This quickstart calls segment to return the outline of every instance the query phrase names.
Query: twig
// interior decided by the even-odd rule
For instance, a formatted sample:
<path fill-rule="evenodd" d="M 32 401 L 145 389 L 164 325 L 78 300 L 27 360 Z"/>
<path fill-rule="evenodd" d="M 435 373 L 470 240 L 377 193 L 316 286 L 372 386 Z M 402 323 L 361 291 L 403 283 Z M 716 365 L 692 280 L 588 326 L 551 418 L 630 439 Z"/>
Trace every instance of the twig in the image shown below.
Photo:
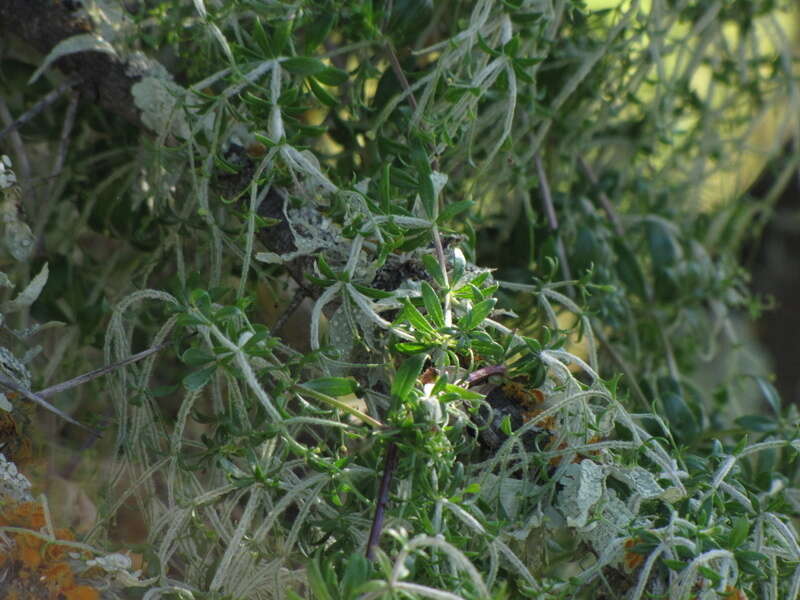
<path fill-rule="evenodd" d="M 70 78 L 65 81 L 55 89 L 50 92 L 43 98 L 22 115 L 6 126 L 0 133 L 0 140 L 7 134 L 17 129 L 34 118 L 46 108 L 52 104 L 64 93 L 69 89 L 75 86 L 81 80 L 78 78 Z"/>
<path fill-rule="evenodd" d="M 388 504 L 389 487 L 393 476 L 393 473 L 397 466 L 397 447 L 394 443 L 390 443 L 387 448 L 385 465 L 379 489 L 375 513 L 366 549 L 366 557 L 369 561 L 374 559 L 374 550 L 378 545 L 382 531 L 385 511 Z"/>
<path fill-rule="evenodd" d="M 65 115 L 59 143 L 58 154 L 51 173 L 51 177 L 54 178 L 59 175 L 63 167 L 67 150 L 69 145 L 70 134 L 74 125 L 75 117 L 77 110 L 79 95 L 76 93 L 71 95 L 70 101 Z M 55 182 L 51 181 L 51 190 L 54 183 Z"/>
<path fill-rule="evenodd" d="M 504 375 L 507 371 L 507 367 L 504 365 L 491 365 L 480 368 L 469 374 L 466 380 L 469 387 L 474 386 L 493 375 Z"/>
<path fill-rule="evenodd" d="M 603 190 L 599 188 L 599 197 L 602 205 L 606 213 L 614 228 L 615 233 L 619 236 L 624 236 L 624 229 L 618 216 L 616 213 L 610 200 Z M 581 167 L 592 184 L 598 186 L 599 180 L 591 167 L 582 156 L 578 159 Z"/>
<path fill-rule="evenodd" d="M 386 42 L 386 48 L 394 74 L 400 83 L 403 90 L 412 109 L 416 110 L 417 104 L 414 94 L 410 90 L 410 85 L 400 64 L 391 42 Z"/>
<path fill-rule="evenodd" d="M 7 389 L 18 394 L 52 412 L 68 422 L 89 431 L 93 431 L 90 428 L 82 424 L 46 401 L 39 395 L 26 389 L 11 379 L 0 373 L 0 387 Z"/>
<path fill-rule="evenodd" d="M 0 374 L 0 386 L 17 393 L 59 416 L 70 423 L 93 433 L 96 431 L 79 422 L 45 400 L 49 396 L 78 386 L 101 376 L 111 371 L 144 358 L 162 349 L 171 342 L 165 342 L 110 365 L 96 369 L 87 373 L 37 392 L 33 392 L 24 388 L 16 382 L 4 375 Z"/>
<path fill-rule="evenodd" d="M 556 248 L 561 265 L 563 275 L 566 281 L 571 281 L 572 279 L 563 242 L 558 230 L 559 226 L 552 199 L 551 191 L 549 186 L 548 181 L 541 159 L 539 152 L 534 155 L 534 159 L 539 179 L 542 201 L 547 219 L 549 229 L 556 237 Z M 574 296 L 574 290 L 569 285 L 569 295 Z"/>
<path fill-rule="evenodd" d="M 81 385 L 117 369 L 140 360 L 162 349 L 172 343 L 168 341 L 158 345 L 154 346 L 120 361 L 88 372 L 66 381 L 47 388 L 35 393 L 43 398 L 56 394 Z"/>

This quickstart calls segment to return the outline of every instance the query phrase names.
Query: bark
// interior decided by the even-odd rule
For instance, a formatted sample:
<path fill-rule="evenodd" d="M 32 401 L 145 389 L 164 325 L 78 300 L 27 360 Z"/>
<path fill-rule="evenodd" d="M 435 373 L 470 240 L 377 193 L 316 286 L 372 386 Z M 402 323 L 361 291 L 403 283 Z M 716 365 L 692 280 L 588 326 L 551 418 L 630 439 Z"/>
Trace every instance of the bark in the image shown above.
<path fill-rule="evenodd" d="M 44 57 L 61 41 L 73 36 L 92 32 L 95 28 L 89 18 L 83 15 L 80 5 L 58 0 L 0 0 L 0 31 L 3 37 L 13 35 L 19 38 Z M 80 52 L 63 57 L 55 62 L 55 67 L 66 75 L 79 77 L 77 88 L 83 102 L 92 102 L 138 126 L 142 126 L 139 112 L 134 103 L 130 88 L 139 79 L 126 74 L 124 61 L 107 53 L 95 52 Z"/>

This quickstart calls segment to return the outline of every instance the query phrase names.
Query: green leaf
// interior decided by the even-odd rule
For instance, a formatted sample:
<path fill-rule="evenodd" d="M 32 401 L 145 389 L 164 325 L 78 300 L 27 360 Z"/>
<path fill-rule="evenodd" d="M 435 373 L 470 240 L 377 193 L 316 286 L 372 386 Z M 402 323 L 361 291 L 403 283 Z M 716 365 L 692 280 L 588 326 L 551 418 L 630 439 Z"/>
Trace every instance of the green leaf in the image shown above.
<path fill-rule="evenodd" d="M 311 591 L 315 600 L 334 600 L 334 595 L 330 590 L 321 569 L 320 562 L 321 554 L 316 554 L 307 563 L 306 574 Z"/>
<path fill-rule="evenodd" d="M 158 398 L 170 395 L 177 391 L 178 387 L 177 385 L 169 385 L 165 386 L 158 386 L 150 389 L 150 393 L 154 398 Z"/>
<path fill-rule="evenodd" d="M 719 573 L 705 566 L 699 566 L 698 570 L 704 577 L 708 579 L 712 582 L 714 586 L 718 585 L 722 579 Z"/>
<path fill-rule="evenodd" d="M 297 56 L 285 60 L 280 63 L 282 68 L 294 74 L 306 76 L 319 74 L 326 70 L 326 66 L 323 62 L 316 58 Z"/>
<path fill-rule="evenodd" d="M 30 282 L 23 291 L 12 300 L 6 303 L 3 307 L 3 312 L 12 312 L 30 306 L 40 295 L 48 279 L 49 274 L 48 265 L 46 262 L 39 272 Z"/>
<path fill-rule="evenodd" d="M 392 166 L 390 171 L 392 183 L 397 187 L 408 190 L 415 189 L 418 187 L 418 180 L 412 175 L 411 175 L 407 169 L 400 168 Z"/>
<path fill-rule="evenodd" d="M 323 86 L 318 83 L 314 77 L 308 77 L 306 80 L 314 96 L 323 104 L 330 107 L 334 107 L 338 105 L 338 99 L 327 91 Z"/>
<path fill-rule="evenodd" d="M 456 247 L 453 251 L 453 274 L 452 279 L 454 285 L 460 281 L 466 269 L 466 259 L 461 249 Z"/>
<path fill-rule="evenodd" d="M 304 40 L 306 53 L 312 53 L 326 38 L 335 24 L 338 14 L 331 5 L 324 6 L 323 10 L 312 19 L 305 28 L 306 35 Z"/>
<path fill-rule="evenodd" d="M 463 494 L 476 494 L 480 493 L 481 487 L 480 483 L 474 482 L 467 485 L 463 490 Z"/>
<path fill-rule="evenodd" d="M 260 19 L 257 16 L 254 20 L 253 37 L 262 52 L 268 57 L 273 57 L 274 53 L 269 42 L 268 37 L 264 29 Z"/>
<path fill-rule="evenodd" d="M 275 33 L 271 37 L 272 47 L 275 53 L 275 56 L 279 56 L 284 53 L 290 35 L 291 35 L 294 24 L 293 20 L 285 19 L 287 20 L 278 21 L 274 27 Z"/>
<path fill-rule="evenodd" d="M 411 325 L 415 329 L 420 332 L 430 335 L 435 334 L 435 329 L 411 302 L 408 298 L 404 298 L 404 303 L 403 316 Z"/>
<path fill-rule="evenodd" d="M 334 280 L 338 280 L 338 276 L 328 264 L 324 257 L 322 253 L 317 254 L 317 266 L 320 272 L 326 277 Z"/>
<path fill-rule="evenodd" d="M 390 291 L 382 290 L 358 284 L 350 284 L 359 292 L 364 295 L 371 298 L 376 299 L 384 299 L 394 297 L 395 293 Z"/>
<path fill-rule="evenodd" d="M 346 396 L 357 392 L 359 388 L 358 383 L 352 377 L 324 377 L 308 381 L 302 384 L 303 386 L 327 395 L 334 397 Z"/>
<path fill-rule="evenodd" d="M 458 395 L 461 398 L 467 400 L 479 400 L 484 398 L 484 394 L 479 393 L 453 384 L 447 383 L 445 386 L 445 390 L 446 392 Z"/>
<path fill-rule="evenodd" d="M 412 150 L 412 158 L 417 171 L 418 181 L 418 189 L 427 218 L 435 219 L 437 215 L 437 205 L 429 158 L 423 147 L 422 141 L 418 138 L 415 145 Z"/>
<path fill-rule="evenodd" d="M 437 220 L 438 223 L 443 224 L 449 221 L 459 214 L 471 208 L 476 202 L 469 200 L 461 200 L 463 201 L 452 202 L 448 204 L 443 210 Z"/>
<path fill-rule="evenodd" d="M 433 278 L 439 286 L 444 288 L 446 284 L 444 273 L 440 264 L 434 256 L 430 254 L 423 254 L 422 257 L 423 264 L 428 272 Z"/>
<path fill-rule="evenodd" d="M 528 25 L 542 19 L 544 15 L 540 12 L 529 12 L 525 13 L 515 13 L 511 14 L 511 21 L 516 24 L 521 25 Z"/>
<path fill-rule="evenodd" d="M 510 436 L 512 435 L 513 431 L 510 415 L 505 415 L 502 419 L 500 425 L 500 429 L 505 435 Z"/>
<path fill-rule="evenodd" d="M 506 56 L 513 57 L 516 55 L 519 49 L 521 42 L 519 35 L 514 35 L 512 39 L 507 42 L 503 45 L 502 51 Z"/>
<path fill-rule="evenodd" d="M 666 225 L 660 220 L 649 220 L 645 222 L 645 233 L 654 267 L 658 270 L 663 269 L 672 265 L 676 262 L 678 255 L 678 246 Z"/>
<path fill-rule="evenodd" d="M 488 298 L 474 305 L 472 309 L 468 311 L 468 313 L 461 318 L 458 324 L 460 328 L 466 331 L 469 331 L 479 326 L 492 310 L 496 302 L 496 298 Z"/>
<path fill-rule="evenodd" d="M 728 547 L 732 549 L 738 549 L 746 540 L 750 530 L 749 520 L 744 517 L 739 517 L 734 520 L 733 526 L 729 534 Z"/>
<path fill-rule="evenodd" d="M 331 86 L 337 86 L 347 81 L 348 75 L 346 71 L 333 67 L 328 67 L 314 76 L 322 83 Z"/>
<path fill-rule="evenodd" d="M 679 439 L 683 441 L 691 441 L 697 434 L 698 426 L 695 418 L 684 399 L 680 384 L 672 377 L 667 376 L 659 378 L 657 385 L 664 414 L 671 427 L 672 433 Z"/>
<path fill-rule="evenodd" d="M 770 560 L 768 556 L 762 553 L 754 551 L 744 550 L 733 551 L 737 560 L 764 561 Z"/>
<path fill-rule="evenodd" d="M 748 431 L 759 432 L 763 433 L 776 431 L 778 428 L 778 424 L 773 418 L 760 415 L 745 415 L 734 420 L 735 424 Z"/>
<path fill-rule="evenodd" d="M 340 585 L 343 598 L 346 599 L 355 598 L 355 592 L 362 584 L 366 582 L 370 574 L 370 564 L 366 558 L 360 553 L 353 553 L 348 560 Z"/>
<path fill-rule="evenodd" d="M 439 299 L 436 293 L 433 289 L 427 282 L 423 281 L 421 284 L 421 288 L 423 301 L 429 317 L 437 327 L 444 327 L 445 324 L 444 315 Z"/>
<path fill-rule="evenodd" d="M 396 351 L 406 354 L 416 354 L 421 352 L 425 352 L 432 349 L 435 345 L 426 343 L 406 342 L 399 342 L 394 345 Z"/>
<path fill-rule="evenodd" d="M 755 381 L 762 394 L 767 401 L 776 416 L 780 416 L 781 412 L 781 401 L 780 396 L 772 383 L 765 378 L 757 375 L 752 377 Z"/>
<path fill-rule="evenodd" d="M 478 45 L 483 51 L 491 56 L 495 57 L 499 57 L 501 54 L 497 51 L 493 49 L 488 45 L 486 41 L 479 32 L 477 38 Z"/>
<path fill-rule="evenodd" d="M 203 388 L 210 380 L 217 367 L 215 364 L 192 373 L 183 378 L 183 384 L 186 389 L 190 391 L 196 391 Z"/>
<path fill-rule="evenodd" d="M 181 360 L 186 364 L 193 367 L 201 366 L 214 361 L 216 359 L 215 355 L 205 348 L 191 347 L 184 352 L 181 357 Z"/>
<path fill-rule="evenodd" d="M 629 292 L 636 295 L 642 299 L 646 299 L 646 290 L 644 277 L 637 259 L 629 249 L 623 240 L 615 239 L 612 244 L 617 258 L 615 266 L 618 276 Z"/>
<path fill-rule="evenodd" d="M 425 363 L 429 355 L 420 353 L 412 356 L 407 359 L 401 364 L 396 373 L 391 388 L 391 395 L 401 402 L 405 401 L 413 389 Z"/>
<path fill-rule="evenodd" d="M 183 327 L 190 327 L 200 325 L 208 325 L 209 321 L 205 318 L 195 313 L 186 312 L 180 315 L 179 315 L 176 321 L 176 325 Z"/>

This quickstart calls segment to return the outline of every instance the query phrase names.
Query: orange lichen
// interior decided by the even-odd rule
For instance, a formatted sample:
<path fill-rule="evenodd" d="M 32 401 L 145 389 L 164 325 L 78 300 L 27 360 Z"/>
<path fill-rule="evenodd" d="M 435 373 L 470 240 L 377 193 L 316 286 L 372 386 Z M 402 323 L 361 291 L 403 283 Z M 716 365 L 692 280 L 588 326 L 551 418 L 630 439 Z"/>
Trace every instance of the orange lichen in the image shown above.
<path fill-rule="evenodd" d="M 556 429 L 556 420 L 554 415 L 550 415 L 536 422 L 538 426 L 553 433 Z M 537 409 L 531 410 L 523 414 L 523 421 L 527 422 L 541 414 L 544 411 Z"/>
<path fill-rule="evenodd" d="M 420 383 L 424 385 L 426 384 L 433 383 L 438 379 L 439 374 L 438 370 L 432 367 L 428 367 L 420 376 Z"/>
<path fill-rule="evenodd" d="M 0 526 L 13 526 L 37 530 L 44 526 L 45 522 L 44 512 L 42 506 L 37 502 L 30 501 L 28 502 L 10 502 L 2 506 L 0 513 Z"/>
<path fill-rule="evenodd" d="M 64 600 L 99 600 L 100 596 L 99 592 L 95 589 L 84 585 L 79 585 L 62 591 Z"/>
<path fill-rule="evenodd" d="M 0 589 L 0 600 L 20 600 L 30 598 L 40 598 L 48 600 L 99 600 L 100 596 L 98 591 L 88 586 L 75 584 L 75 575 L 69 562 L 73 548 L 57 541 L 72 541 L 76 538 L 68 528 L 55 530 L 55 540 L 49 540 L 37 535 L 45 524 L 44 508 L 41 503 L 32 501 L 23 502 L 7 501 L 0 505 L 0 526 L 28 529 L 31 533 L 16 531 L 6 533 L 11 543 L 0 560 L 7 581 L 14 582 L 9 586 Z"/>
<path fill-rule="evenodd" d="M 746 594 L 737 588 L 730 585 L 726 587 L 723 597 L 723 600 L 748 600 Z"/>
<path fill-rule="evenodd" d="M 16 548 L 16 558 L 23 564 L 23 569 L 32 570 L 38 569 L 41 564 L 42 560 L 36 538 L 25 534 L 15 534 Z"/>
<path fill-rule="evenodd" d="M 641 542 L 638 538 L 630 538 L 624 543 L 624 547 L 629 550 L 624 553 L 624 562 L 625 566 L 628 570 L 632 571 L 639 567 L 645 561 L 645 556 L 641 554 L 631 551 L 635 546 Z"/>
<path fill-rule="evenodd" d="M 521 406 L 531 411 L 538 409 L 544 403 L 544 394 L 539 389 L 528 389 L 522 382 L 516 381 L 509 381 L 501 387 L 504 394 L 508 397 L 514 400 Z"/>
<path fill-rule="evenodd" d="M 74 575 L 68 564 L 64 562 L 59 562 L 49 566 L 45 566 L 39 570 L 40 576 L 40 580 L 52 595 L 57 595 L 61 590 L 70 588 L 74 586 Z"/>

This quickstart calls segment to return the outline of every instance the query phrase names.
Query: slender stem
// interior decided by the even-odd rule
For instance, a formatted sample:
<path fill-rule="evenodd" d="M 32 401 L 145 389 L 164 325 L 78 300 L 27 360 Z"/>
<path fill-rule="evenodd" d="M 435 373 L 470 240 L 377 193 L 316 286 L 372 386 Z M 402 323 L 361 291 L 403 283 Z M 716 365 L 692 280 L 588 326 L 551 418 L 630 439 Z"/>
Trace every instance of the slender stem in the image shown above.
<path fill-rule="evenodd" d="M 401 85 L 402 89 L 406 92 L 408 101 L 412 108 L 412 109 L 416 110 L 417 104 L 414 94 L 410 92 L 410 85 L 400 64 L 391 42 L 387 42 L 387 51 L 393 71 Z"/>
<path fill-rule="evenodd" d="M 624 229 L 618 216 L 615 211 L 611 202 L 605 192 L 600 189 L 599 196 L 602 206 L 614 228 L 615 233 L 619 236 L 624 236 Z M 586 160 L 581 156 L 579 159 L 579 164 L 592 184 L 597 186 L 599 182 L 596 175 Z"/>
<path fill-rule="evenodd" d="M 397 466 L 397 447 L 394 443 L 390 443 L 387 449 L 384 469 L 380 484 L 375 513 L 366 549 L 366 557 L 369 561 L 374 559 L 374 550 L 378 545 L 383 526 L 385 511 L 388 504 L 389 489 L 394 471 Z"/>
<path fill-rule="evenodd" d="M 46 108 L 53 103 L 65 92 L 76 85 L 80 80 L 76 78 L 70 78 L 49 93 L 27 111 L 4 128 L 0 133 L 0 139 L 10 132 L 15 130 L 31 120 Z"/>
<path fill-rule="evenodd" d="M 534 155 L 534 159 L 539 179 L 542 201 L 547 219 L 549 229 L 556 237 L 556 247 L 564 278 L 568 281 L 572 280 L 563 240 L 558 232 L 559 226 L 552 199 L 551 191 L 539 152 Z M 568 288 L 570 297 L 575 295 L 571 284 Z"/>
<path fill-rule="evenodd" d="M 123 360 L 88 372 L 71 379 L 49 387 L 35 393 L 42 399 L 86 383 L 121 367 L 140 360 L 162 349 L 173 342 L 168 341 L 133 355 Z"/>
<path fill-rule="evenodd" d="M 324 393 L 319 392 L 301 384 L 297 384 L 291 388 L 299 394 L 306 395 L 329 405 L 355 417 L 364 423 L 369 425 L 376 429 L 383 428 L 383 424 L 379 421 L 350 405 Z"/>

